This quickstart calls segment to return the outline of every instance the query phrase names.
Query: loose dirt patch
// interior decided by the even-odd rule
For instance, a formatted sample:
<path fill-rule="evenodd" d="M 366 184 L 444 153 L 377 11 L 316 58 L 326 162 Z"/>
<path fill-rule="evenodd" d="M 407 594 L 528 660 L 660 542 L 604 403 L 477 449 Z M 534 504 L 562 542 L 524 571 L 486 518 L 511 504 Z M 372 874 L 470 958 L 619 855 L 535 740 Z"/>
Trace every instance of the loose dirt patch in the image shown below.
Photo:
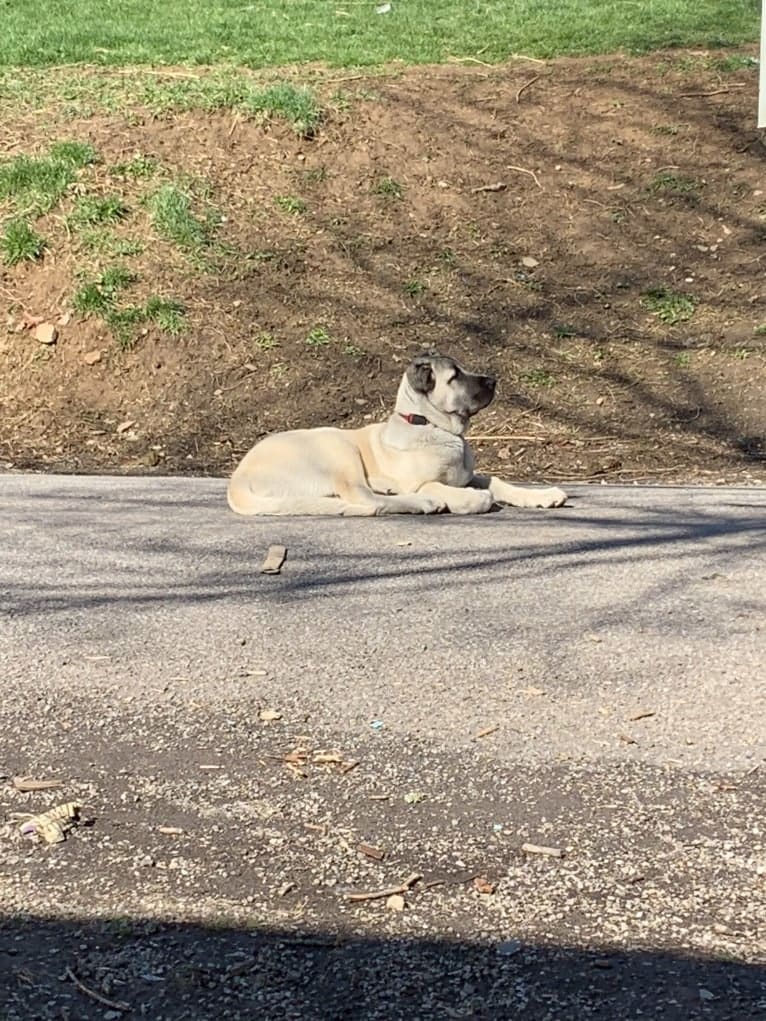
<path fill-rule="evenodd" d="M 52 139 L 91 141 L 101 161 L 82 170 L 60 204 L 34 224 L 49 246 L 43 260 L 3 269 L 0 287 L 9 325 L 0 339 L 0 456 L 8 468 L 77 471 L 226 472 L 255 439 L 273 429 L 337 422 L 350 425 L 385 416 L 406 358 L 419 349 L 438 348 L 500 375 L 503 385 L 498 401 L 474 427 L 481 465 L 519 478 L 758 482 L 766 480 L 763 395 L 766 378 L 766 147 L 755 127 L 757 73 L 742 56 L 676 53 L 649 58 L 515 63 L 504 67 L 435 67 L 366 76 L 318 77 L 315 85 L 325 115 L 314 137 L 304 139 L 279 120 L 260 122 L 233 110 L 155 113 L 139 101 L 85 109 L 59 81 L 56 100 L 4 117 L 3 140 L 11 155 L 44 152 Z M 184 246 L 152 227 L 151 196 L 164 184 L 183 188 L 206 235 Z M 117 263 L 133 274 L 119 296 L 125 329 L 116 335 L 99 314 L 72 311 L 77 290 Z M 69 218 L 82 195 L 119 196 L 129 212 L 115 224 L 89 236 Z M 180 335 L 141 312 L 154 297 L 180 303 L 186 309 Z M 55 345 L 40 344 L 30 323 L 62 317 Z M 117 73 L 97 73 L 104 90 Z"/>

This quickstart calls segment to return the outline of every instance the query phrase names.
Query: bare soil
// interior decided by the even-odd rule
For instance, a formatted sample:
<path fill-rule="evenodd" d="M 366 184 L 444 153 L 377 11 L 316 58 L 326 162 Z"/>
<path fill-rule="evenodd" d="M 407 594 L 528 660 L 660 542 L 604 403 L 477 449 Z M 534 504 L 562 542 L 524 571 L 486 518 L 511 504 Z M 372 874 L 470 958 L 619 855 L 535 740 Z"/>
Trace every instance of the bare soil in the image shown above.
<path fill-rule="evenodd" d="M 139 275 L 126 296 L 135 302 L 155 293 L 180 300 L 187 309 L 185 332 L 173 338 L 149 324 L 132 349 L 123 351 L 100 319 L 70 314 L 79 278 L 110 262 L 86 252 L 65 221 L 74 194 L 39 224 L 50 249 L 41 263 L 2 269 L 0 288 L 8 326 L 0 336 L 0 462 L 5 468 L 67 471 L 225 473 L 259 436 L 276 429 L 332 423 L 358 424 L 385 416 L 406 359 L 419 349 L 436 348 L 500 376 L 499 398 L 474 426 L 480 465 L 517 478 L 766 482 L 765 414 L 766 324 L 766 146 L 755 126 L 757 73 L 753 68 L 725 69 L 726 54 L 675 53 L 648 57 L 395 69 L 379 75 L 319 75 L 317 89 L 327 112 L 315 137 L 303 140 L 276 119 L 261 124 L 233 112 L 156 114 L 136 106 L 72 115 L 64 101 L 5 120 L 2 137 L 10 154 L 43 150 L 53 136 L 93 141 L 103 160 L 83 173 L 79 188 L 124 196 L 132 213 L 112 234 L 144 242 L 144 253 L 120 260 Z M 166 177 L 185 176 L 223 218 L 204 266 L 153 233 L 142 201 L 151 185 L 144 180 L 117 180 L 109 168 L 140 153 L 158 160 Z M 689 296 L 691 317 L 671 325 L 647 308 L 646 293 L 660 289 Z M 35 341 L 31 321 L 62 317 L 57 344 L 49 347 Z M 288 211 L 277 198 L 299 199 L 302 211 Z"/>

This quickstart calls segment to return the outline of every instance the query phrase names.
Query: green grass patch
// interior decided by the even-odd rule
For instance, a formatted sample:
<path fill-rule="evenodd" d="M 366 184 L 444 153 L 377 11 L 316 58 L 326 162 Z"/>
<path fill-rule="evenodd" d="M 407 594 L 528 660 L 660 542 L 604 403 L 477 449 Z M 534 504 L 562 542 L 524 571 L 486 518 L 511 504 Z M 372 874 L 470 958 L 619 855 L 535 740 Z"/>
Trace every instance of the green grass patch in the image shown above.
<path fill-rule="evenodd" d="M 403 194 L 403 189 L 400 183 L 390 177 L 386 176 L 379 179 L 372 187 L 372 193 L 388 198 L 401 199 Z"/>
<path fill-rule="evenodd" d="M 693 196 L 699 193 L 700 182 L 692 177 L 664 172 L 659 172 L 648 185 L 648 191 L 655 193 L 662 193 L 679 196 Z"/>
<path fill-rule="evenodd" d="M 136 281 L 136 275 L 124 267 L 116 265 L 106 269 L 99 277 L 82 285 L 75 294 L 73 298 L 73 307 L 78 313 L 87 315 L 92 314 L 104 315 L 112 309 L 120 292 Z"/>
<path fill-rule="evenodd" d="M 137 179 L 148 178 L 155 174 L 158 169 L 159 165 L 157 161 L 151 157 L 139 154 L 130 160 L 116 164 L 110 168 L 110 173 L 116 176 L 126 178 Z"/>
<path fill-rule="evenodd" d="M 522 382 L 528 386 L 537 387 L 545 387 L 553 385 L 554 381 L 554 377 L 546 369 L 540 368 L 525 371 L 520 377 Z"/>
<path fill-rule="evenodd" d="M 757 336 L 766 336 L 766 322 L 755 327 L 754 332 Z"/>
<path fill-rule="evenodd" d="M 307 205 L 302 199 L 292 196 L 276 196 L 275 201 L 276 205 L 283 211 L 292 214 L 301 214 L 307 211 Z"/>
<path fill-rule="evenodd" d="M 128 208 L 119 196 L 90 196 L 86 195 L 79 198 L 68 218 L 70 225 L 76 228 L 91 227 L 101 225 L 112 225 L 126 218 L 129 212 Z"/>
<path fill-rule="evenodd" d="M 45 241 L 31 226 L 25 219 L 13 219 L 6 223 L 0 236 L 0 252 L 4 263 L 12 266 L 24 261 L 35 261 L 42 257 L 45 247 Z"/>
<path fill-rule="evenodd" d="M 82 230 L 80 237 L 81 243 L 88 251 L 106 256 L 110 258 L 126 258 L 141 254 L 144 250 L 144 244 L 138 240 L 117 237 L 109 230 L 94 228 Z"/>
<path fill-rule="evenodd" d="M 76 179 L 78 170 L 96 161 L 98 155 L 89 143 L 61 142 L 53 145 L 46 156 L 32 157 L 24 154 L 0 163 L 0 201 L 10 201 L 20 211 L 33 215 L 41 215 L 54 207 Z"/>
<path fill-rule="evenodd" d="M 106 10 L 101 0 L 74 0 L 67 4 L 52 4 L 47 0 L 27 0 L 3 5 L 3 31 L 0 37 L 0 66 L 49 66 L 74 63 L 178 65 L 223 63 L 251 67 L 280 66 L 304 62 L 323 62 L 336 66 L 371 65 L 399 59 L 409 63 L 441 62 L 450 57 L 475 57 L 485 62 L 500 61 L 515 53 L 547 58 L 555 55 L 645 51 L 675 46 L 716 47 L 758 40 L 760 5 L 754 0 L 722 2 L 718 0 L 655 0 L 651 3 L 604 3 L 598 0 L 486 0 L 468 6 L 461 0 L 393 0 L 391 12 L 377 15 L 374 2 L 330 3 L 325 0 L 261 0 L 257 3 L 228 3 L 223 0 L 133 0 L 128 4 L 110 4 Z"/>
<path fill-rule="evenodd" d="M 189 253 L 199 253 L 212 243 L 213 216 L 209 216 L 204 222 L 194 213 L 192 199 L 188 192 L 173 184 L 164 184 L 148 199 L 148 206 L 153 226 L 161 237 Z"/>
<path fill-rule="evenodd" d="M 647 311 L 656 316 L 663 322 L 671 326 L 689 320 L 695 311 L 695 302 L 690 296 L 662 287 L 648 290 L 642 296 L 642 305 Z"/>
<path fill-rule="evenodd" d="M 315 326 L 309 333 L 305 341 L 306 345 L 316 349 L 322 347 L 328 346 L 332 340 L 329 333 L 323 326 Z"/>
<path fill-rule="evenodd" d="M 321 109 L 313 90 L 287 82 L 279 82 L 265 87 L 243 75 L 229 74 L 153 81 L 146 84 L 144 101 L 158 112 L 185 110 L 202 110 L 211 111 L 224 109 L 237 110 L 254 117 L 273 117 L 286 120 L 300 136 L 309 137 L 315 133 L 321 118 Z"/>
<path fill-rule="evenodd" d="M 145 317 L 156 323 L 159 328 L 170 335 L 177 336 L 182 332 L 184 325 L 185 308 L 181 304 L 175 301 L 154 296 L 149 299 L 144 307 Z"/>
<path fill-rule="evenodd" d="M 421 281 L 415 279 L 405 282 L 404 289 L 405 292 L 409 297 L 416 298 L 420 297 L 426 292 L 426 285 Z"/>

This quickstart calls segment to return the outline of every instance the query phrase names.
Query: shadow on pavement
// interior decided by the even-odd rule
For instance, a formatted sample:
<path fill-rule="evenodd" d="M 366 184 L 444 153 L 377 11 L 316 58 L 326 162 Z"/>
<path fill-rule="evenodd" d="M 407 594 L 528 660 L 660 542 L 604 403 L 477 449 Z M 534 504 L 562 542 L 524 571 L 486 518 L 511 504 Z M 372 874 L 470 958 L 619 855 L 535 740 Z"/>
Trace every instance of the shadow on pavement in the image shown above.
<path fill-rule="evenodd" d="M 525 945 L 509 935 L 507 944 L 485 944 L 426 938 L 334 936 L 323 933 L 282 932 L 263 928 L 211 927 L 121 918 L 100 922 L 0 918 L 0 1016 L 6 1021 L 25 1018 L 116 1019 L 121 1016 L 158 1019 L 248 1018 L 365 1021 L 369 1019 L 544 1019 L 598 1019 L 617 1021 L 644 1018 L 683 1021 L 700 1018 L 732 1021 L 766 1016 L 766 968 L 721 958 L 700 959 L 658 950 L 590 950 L 564 946 Z M 91 991 L 120 1006 L 98 1001 L 74 985 L 73 974 Z M 386 919 L 393 929 L 405 915 Z"/>

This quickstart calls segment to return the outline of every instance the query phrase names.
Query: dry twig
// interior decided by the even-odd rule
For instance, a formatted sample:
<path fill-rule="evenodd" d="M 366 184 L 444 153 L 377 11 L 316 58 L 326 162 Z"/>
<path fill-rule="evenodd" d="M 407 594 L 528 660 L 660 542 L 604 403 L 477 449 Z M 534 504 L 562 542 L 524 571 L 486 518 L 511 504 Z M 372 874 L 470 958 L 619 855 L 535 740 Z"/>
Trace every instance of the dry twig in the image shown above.
<path fill-rule="evenodd" d="M 417 873 L 413 873 L 402 884 L 375 891 L 347 894 L 346 899 L 352 902 L 359 902 L 372 900 L 383 899 L 397 895 L 402 895 L 408 892 L 415 883 L 422 879 L 421 875 Z"/>
<path fill-rule="evenodd" d="M 98 992 L 90 988 L 80 981 L 74 973 L 71 968 L 67 968 L 65 974 L 75 985 L 81 992 L 104 1006 L 123 1013 L 127 1013 L 131 1011 L 132 1007 L 123 1001 L 114 1001 L 109 999 Z"/>

